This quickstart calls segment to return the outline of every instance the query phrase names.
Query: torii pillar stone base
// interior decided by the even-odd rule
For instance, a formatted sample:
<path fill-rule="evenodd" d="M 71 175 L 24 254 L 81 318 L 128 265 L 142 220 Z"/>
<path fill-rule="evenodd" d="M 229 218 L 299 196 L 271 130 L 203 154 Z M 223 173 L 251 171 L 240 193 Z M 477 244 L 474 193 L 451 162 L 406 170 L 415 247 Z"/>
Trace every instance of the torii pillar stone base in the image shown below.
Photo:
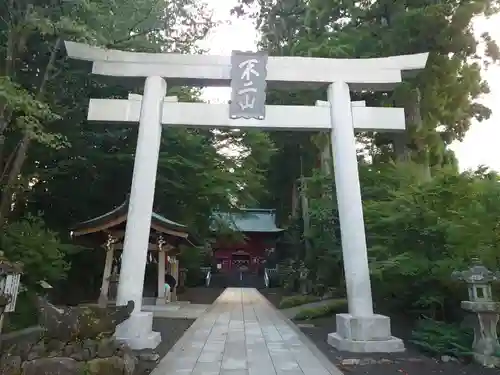
<path fill-rule="evenodd" d="M 336 332 L 328 334 L 327 343 L 340 351 L 364 353 L 383 353 L 402 352 L 406 350 L 402 340 L 391 335 L 390 317 L 375 314 L 365 317 L 359 316 L 355 316 L 348 314 L 336 314 Z"/>

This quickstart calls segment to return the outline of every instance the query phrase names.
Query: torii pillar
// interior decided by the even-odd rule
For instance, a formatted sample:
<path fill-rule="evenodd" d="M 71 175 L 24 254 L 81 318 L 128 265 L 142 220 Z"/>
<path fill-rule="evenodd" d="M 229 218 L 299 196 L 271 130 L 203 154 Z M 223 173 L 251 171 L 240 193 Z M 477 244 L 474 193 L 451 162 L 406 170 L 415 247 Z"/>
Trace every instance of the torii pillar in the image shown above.
<path fill-rule="evenodd" d="M 338 81 L 331 84 L 327 91 L 332 123 L 331 139 L 334 167 L 335 183 L 339 217 L 341 224 L 341 235 L 342 251 L 349 310 L 349 314 L 337 314 L 336 319 L 337 332 L 328 334 L 328 343 L 340 350 L 354 352 L 396 352 L 405 350 L 404 344 L 402 340 L 391 335 L 391 326 L 389 317 L 373 313 L 372 297 L 363 212 L 360 185 L 355 137 L 349 86 L 344 82 Z"/>
<path fill-rule="evenodd" d="M 154 198 L 155 186 L 161 139 L 162 127 L 161 122 L 164 98 L 166 94 L 167 85 L 165 80 L 158 76 L 151 76 L 146 79 L 144 90 L 144 95 L 141 106 L 138 137 L 134 165 L 128 212 L 117 295 L 116 305 L 126 305 L 129 300 L 133 300 L 135 304 L 134 310 L 129 319 L 119 325 L 115 333 L 117 340 L 127 342 L 132 349 L 156 348 L 161 343 L 161 333 L 152 331 L 152 324 L 153 316 L 152 312 L 141 312 L 143 290 Z"/>

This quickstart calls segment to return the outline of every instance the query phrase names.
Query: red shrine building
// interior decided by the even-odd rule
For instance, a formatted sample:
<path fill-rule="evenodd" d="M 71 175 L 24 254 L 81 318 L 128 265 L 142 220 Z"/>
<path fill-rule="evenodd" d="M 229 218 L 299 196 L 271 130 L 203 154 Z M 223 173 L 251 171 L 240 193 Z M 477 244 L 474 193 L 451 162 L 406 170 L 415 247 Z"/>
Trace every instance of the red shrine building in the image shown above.
<path fill-rule="evenodd" d="M 214 223 L 219 228 L 216 240 L 214 245 L 212 245 L 215 264 L 219 272 L 224 273 L 230 273 L 234 271 L 243 271 L 251 273 L 258 273 L 263 270 L 267 256 L 275 251 L 276 242 L 283 230 L 276 226 L 276 219 L 275 210 L 271 209 L 241 209 L 240 211 L 232 213 L 227 213 L 217 212 L 213 214 Z M 225 229 L 220 229 L 222 225 Z"/>

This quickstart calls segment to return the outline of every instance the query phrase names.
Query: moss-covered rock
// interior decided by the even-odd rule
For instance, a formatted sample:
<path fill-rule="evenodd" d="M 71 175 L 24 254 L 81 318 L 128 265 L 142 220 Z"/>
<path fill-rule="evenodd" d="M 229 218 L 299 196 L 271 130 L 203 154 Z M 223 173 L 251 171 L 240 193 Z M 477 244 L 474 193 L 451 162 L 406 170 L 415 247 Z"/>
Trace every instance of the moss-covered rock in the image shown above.
<path fill-rule="evenodd" d="M 42 297 L 38 297 L 38 301 L 40 325 L 45 329 L 45 337 L 62 341 L 94 339 L 107 337 L 111 337 L 115 331 L 118 325 L 128 319 L 134 307 L 134 302 L 130 301 L 126 306 L 107 307 L 91 306 L 57 307 L 52 304 Z"/>

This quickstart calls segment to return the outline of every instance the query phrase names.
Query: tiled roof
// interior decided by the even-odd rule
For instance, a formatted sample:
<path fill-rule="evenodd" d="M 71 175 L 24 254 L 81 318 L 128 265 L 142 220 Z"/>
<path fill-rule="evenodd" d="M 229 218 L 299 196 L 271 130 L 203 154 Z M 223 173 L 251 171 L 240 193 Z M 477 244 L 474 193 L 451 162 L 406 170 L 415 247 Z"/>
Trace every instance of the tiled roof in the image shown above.
<path fill-rule="evenodd" d="M 213 219 L 212 230 L 218 226 L 217 222 L 221 221 L 231 229 L 242 232 L 261 232 L 274 233 L 283 231 L 284 230 L 277 227 L 275 221 L 275 210 L 271 209 L 241 209 L 240 211 L 231 213 L 223 212 L 214 212 Z"/>

